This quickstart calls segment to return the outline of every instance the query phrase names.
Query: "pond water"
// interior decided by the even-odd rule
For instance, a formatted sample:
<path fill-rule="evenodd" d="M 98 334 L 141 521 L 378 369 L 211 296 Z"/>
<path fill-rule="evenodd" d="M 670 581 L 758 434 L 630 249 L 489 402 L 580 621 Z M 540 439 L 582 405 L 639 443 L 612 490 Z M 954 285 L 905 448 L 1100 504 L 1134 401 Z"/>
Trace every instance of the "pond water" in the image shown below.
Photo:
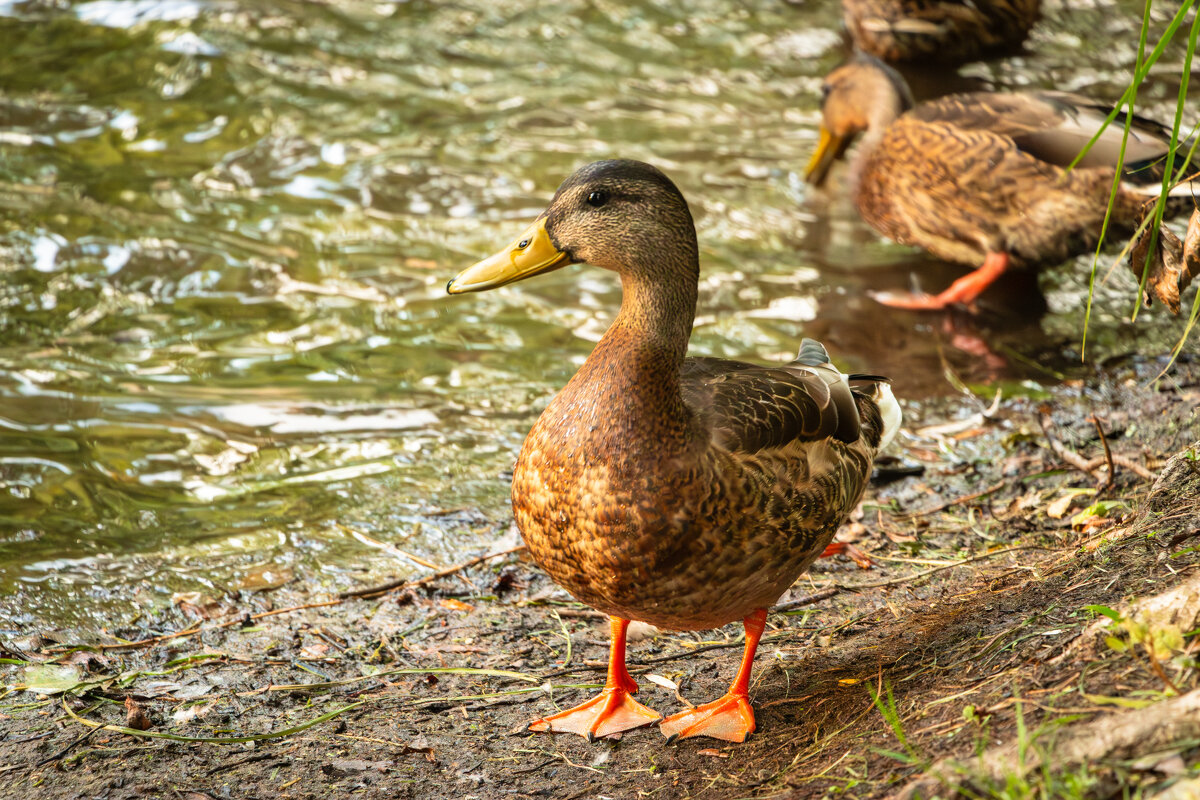
<path fill-rule="evenodd" d="M 189 589 L 220 592 L 293 578 L 318 591 L 363 584 L 372 576 L 424 571 L 393 548 L 436 563 L 453 563 L 486 546 L 507 524 L 508 469 L 535 415 L 590 351 L 620 302 L 615 276 L 580 266 L 485 295 L 447 298 L 443 285 L 459 269 L 508 242 L 576 165 L 606 156 L 658 163 L 679 183 L 697 218 L 704 266 L 694 352 L 766 361 L 787 359 L 805 334 L 824 339 L 843 366 L 894 375 L 901 397 L 947 393 L 946 364 L 968 383 L 999 381 L 1035 389 L 1095 367 L 1077 366 L 1088 260 L 1012 285 L 1005 307 L 974 319 L 894 313 L 863 297 L 866 287 L 906 287 L 914 270 L 927 287 L 941 287 L 960 271 L 880 240 L 858 220 L 834 181 L 824 194 L 808 193 L 799 176 L 815 141 L 820 77 L 845 56 L 836 3 L 720 0 L 459 0 L 455 2 L 227 2 L 223 0 L 0 1 L 0 436 L 0 615 L 12 623 L 99 624 Z M 1129 80 L 1140 2 L 1049 4 L 1025 54 L 963 69 L 964 85 L 1056 87 L 1115 99 Z M 1129 324 L 1132 293 L 1123 271 L 1100 289 L 1090 335 L 1092 365 L 1132 350 L 1165 352 L 1183 328 L 1157 309 Z M 1145 113 L 1170 119 L 1182 61 L 1181 46 L 1171 48 L 1140 95 Z M 947 91 L 953 80 L 916 75 L 918 95 Z M 985 338 L 995 355 L 971 355 L 953 345 Z"/>

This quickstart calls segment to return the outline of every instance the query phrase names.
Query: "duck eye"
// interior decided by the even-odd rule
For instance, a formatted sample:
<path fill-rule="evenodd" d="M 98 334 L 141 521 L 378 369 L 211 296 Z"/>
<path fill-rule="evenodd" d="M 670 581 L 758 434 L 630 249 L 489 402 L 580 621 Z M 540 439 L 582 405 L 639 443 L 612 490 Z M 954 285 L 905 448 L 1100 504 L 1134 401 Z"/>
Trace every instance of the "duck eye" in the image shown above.
<path fill-rule="evenodd" d="M 523 249 L 527 247 L 530 243 L 530 239 L 527 238 L 522 240 L 518 244 L 518 249 Z"/>
<path fill-rule="evenodd" d="M 593 191 L 587 197 L 586 201 L 590 206 L 597 207 L 603 206 L 608 200 L 608 193 L 603 191 Z"/>

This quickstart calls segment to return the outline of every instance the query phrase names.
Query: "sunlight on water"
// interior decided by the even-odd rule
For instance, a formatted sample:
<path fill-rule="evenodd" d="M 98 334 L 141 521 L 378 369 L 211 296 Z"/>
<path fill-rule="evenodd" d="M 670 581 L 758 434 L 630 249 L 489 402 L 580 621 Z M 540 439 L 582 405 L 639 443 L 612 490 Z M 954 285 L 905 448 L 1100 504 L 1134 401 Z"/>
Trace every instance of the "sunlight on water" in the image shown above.
<path fill-rule="evenodd" d="M 678 181 L 697 218 L 704 267 L 694 349 L 701 353 L 771 361 L 788 358 L 803 335 L 822 337 L 845 366 L 896 375 L 902 397 L 946 391 L 940 352 L 969 381 L 1009 376 L 1051 382 L 1075 362 L 1086 264 L 1043 276 L 1050 312 L 1031 309 L 945 324 L 879 309 L 863 296 L 869 286 L 905 287 L 914 271 L 935 287 L 958 273 L 875 238 L 837 193 L 809 196 L 799 176 L 815 140 L 819 78 L 844 56 L 835 4 L 737 3 L 727 0 L 542 3 L 527 1 L 282 3 L 97 0 L 77 4 L 0 3 L 0 114 L 0 594 L 0 614 L 19 622 L 44 617 L 69 622 L 129 613 L 185 587 L 226 591 L 257 565 L 290 569 L 315 590 L 346 587 L 410 569 L 379 541 L 449 564 L 490 543 L 507 528 L 508 469 L 529 425 L 602 334 L 620 299 L 613 276 L 579 267 L 481 296 L 448 298 L 443 285 L 457 270 L 509 241 L 576 165 L 615 155 L 654 161 Z M 971 79 L 1008 86 L 1053 86 L 1116 98 L 1135 54 L 1129 34 L 1140 3 L 1113 8 L 1080 2 L 1054 7 L 1022 57 L 965 68 Z M 1166 348 L 1181 328 L 1155 311 L 1130 327 L 1128 282 L 1121 273 L 1101 291 L 1094 355 Z M 1182 57 L 1174 48 L 1142 94 L 1150 114 L 1169 118 Z M 947 345 L 979 326 L 1009 365 L 990 366 Z M 950 87 L 923 79 L 916 88 L 927 95 Z"/>

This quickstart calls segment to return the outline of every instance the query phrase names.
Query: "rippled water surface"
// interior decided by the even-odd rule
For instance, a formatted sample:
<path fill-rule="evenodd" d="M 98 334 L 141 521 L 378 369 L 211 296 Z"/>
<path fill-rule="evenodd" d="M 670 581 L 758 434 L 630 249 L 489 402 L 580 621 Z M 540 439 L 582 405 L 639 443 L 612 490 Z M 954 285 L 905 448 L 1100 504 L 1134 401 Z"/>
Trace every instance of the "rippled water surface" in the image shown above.
<path fill-rule="evenodd" d="M 579 266 L 485 295 L 447 298 L 442 287 L 457 270 L 509 241 L 574 167 L 598 157 L 652 160 L 676 178 L 697 216 L 704 265 L 694 351 L 768 361 L 787 358 L 803 334 L 824 338 L 844 365 L 898 376 L 898 394 L 916 396 L 947 391 L 940 354 L 966 379 L 1053 382 L 1076 368 L 1086 261 L 1041 277 L 1010 286 L 1009 308 L 969 322 L 883 310 L 862 296 L 866 287 L 905 287 L 914 270 L 934 289 L 961 272 L 877 239 L 836 190 L 808 195 L 799 175 L 814 142 L 820 77 L 845 56 L 835 4 L 737 0 L 345 2 L 95 0 L 88 2 L 0 2 L 0 444 L 0 612 L 16 622 L 101 620 L 186 589 L 255 587 L 267 572 L 324 588 L 360 584 L 371 575 L 419 570 L 387 545 L 445 564 L 485 546 L 506 526 L 508 469 L 532 419 L 588 353 L 619 304 L 619 287 L 611 274 Z M 967 84 L 1058 87 L 1115 99 L 1128 79 L 1140 2 L 1052 4 L 1024 56 L 965 68 L 963 84 L 918 75 L 917 92 L 929 95 Z M 1131 293 L 1123 272 L 1100 291 L 1092 357 L 1164 351 L 1182 328 L 1156 310 L 1129 325 Z M 1170 117 L 1182 61 L 1182 47 L 1170 49 L 1141 95 L 1148 114 Z M 995 355 L 969 355 L 953 345 L 984 336 Z"/>

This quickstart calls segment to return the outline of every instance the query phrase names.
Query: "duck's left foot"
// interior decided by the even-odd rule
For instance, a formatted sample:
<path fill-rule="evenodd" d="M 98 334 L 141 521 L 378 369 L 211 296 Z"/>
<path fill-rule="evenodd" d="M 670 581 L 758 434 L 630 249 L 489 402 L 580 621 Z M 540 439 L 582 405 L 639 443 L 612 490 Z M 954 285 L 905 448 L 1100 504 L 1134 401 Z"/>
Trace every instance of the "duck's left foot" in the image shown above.
<path fill-rule="evenodd" d="M 698 736 L 707 736 L 732 742 L 744 742 L 755 729 L 755 717 L 747 696 L 743 694 L 727 694 L 716 701 L 702 705 L 690 710 L 669 716 L 660 722 L 660 730 L 671 741 Z"/>

